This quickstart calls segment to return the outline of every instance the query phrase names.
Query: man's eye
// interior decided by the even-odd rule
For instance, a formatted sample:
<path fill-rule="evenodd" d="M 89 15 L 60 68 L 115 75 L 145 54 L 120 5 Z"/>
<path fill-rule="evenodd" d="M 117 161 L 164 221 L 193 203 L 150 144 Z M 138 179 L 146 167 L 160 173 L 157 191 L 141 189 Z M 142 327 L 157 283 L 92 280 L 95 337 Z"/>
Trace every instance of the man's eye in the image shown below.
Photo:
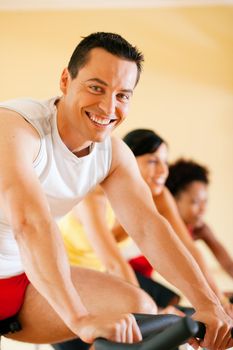
<path fill-rule="evenodd" d="M 121 93 L 117 95 L 120 100 L 124 101 L 128 101 L 130 98 L 130 96 L 126 94 Z"/>
<path fill-rule="evenodd" d="M 93 85 L 89 87 L 93 92 L 98 92 L 96 93 L 102 92 L 102 88 L 99 86 Z"/>

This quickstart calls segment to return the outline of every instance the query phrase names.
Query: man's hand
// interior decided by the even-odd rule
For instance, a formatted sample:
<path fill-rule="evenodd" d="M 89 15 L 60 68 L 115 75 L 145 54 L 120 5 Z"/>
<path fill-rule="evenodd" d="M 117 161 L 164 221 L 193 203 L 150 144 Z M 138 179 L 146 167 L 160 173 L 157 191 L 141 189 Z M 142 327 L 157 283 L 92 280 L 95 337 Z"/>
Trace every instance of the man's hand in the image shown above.
<path fill-rule="evenodd" d="M 216 307 L 209 309 L 203 306 L 203 311 L 197 311 L 193 316 L 194 320 L 200 321 L 204 323 L 206 327 L 206 334 L 204 340 L 200 341 L 200 346 L 206 348 L 210 350 L 227 349 L 233 346 L 233 341 L 231 337 L 231 330 L 233 327 L 233 321 L 224 311 L 221 306 L 216 305 Z"/>
<path fill-rule="evenodd" d="M 131 343 L 138 342 L 143 339 L 140 330 L 134 317 L 132 314 L 122 314 L 117 316 L 107 315 L 90 315 L 82 317 L 78 323 L 78 326 L 74 327 L 72 327 L 72 331 L 76 334 L 85 342 L 89 343 L 93 343 L 95 339 L 101 337 L 112 341 L 126 343 Z"/>
<path fill-rule="evenodd" d="M 233 303 L 232 305 L 228 299 L 227 302 L 224 303 L 223 306 L 224 309 L 227 314 L 233 319 Z"/>

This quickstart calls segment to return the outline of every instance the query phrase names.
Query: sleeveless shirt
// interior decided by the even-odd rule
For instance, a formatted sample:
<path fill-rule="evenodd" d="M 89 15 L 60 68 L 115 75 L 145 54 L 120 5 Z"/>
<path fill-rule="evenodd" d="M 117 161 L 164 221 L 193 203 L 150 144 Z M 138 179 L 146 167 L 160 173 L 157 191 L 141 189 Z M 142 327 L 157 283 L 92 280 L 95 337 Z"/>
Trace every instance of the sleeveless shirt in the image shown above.
<path fill-rule="evenodd" d="M 55 103 L 59 98 L 58 97 L 43 101 L 38 101 L 30 99 L 20 99 L 7 101 L 0 104 L 0 107 L 14 111 L 18 113 L 36 129 L 40 137 L 40 149 L 36 158 L 33 164 L 35 172 L 40 182 L 47 199 L 50 210 L 56 221 L 67 213 L 91 190 L 107 176 L 110 169 L 112 157 L 111 138 L 107 137 L 103 142 L 95 143 L 90 153 L 86 156 L 79 158 L 72 153 L 65 145 L 60 137 L 57 127 L 57 109 Z M 24 272 L 17 244 L 10 225 L 1 208 L 0 209 L 0 278 L 10 277 Z"/>

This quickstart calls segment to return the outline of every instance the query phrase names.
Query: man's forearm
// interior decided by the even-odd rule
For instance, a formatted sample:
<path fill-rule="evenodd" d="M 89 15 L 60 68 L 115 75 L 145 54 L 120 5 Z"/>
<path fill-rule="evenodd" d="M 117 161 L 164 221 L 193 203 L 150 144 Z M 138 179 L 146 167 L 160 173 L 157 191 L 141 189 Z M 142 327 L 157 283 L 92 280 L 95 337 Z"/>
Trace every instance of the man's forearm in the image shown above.
<path fill-rule="evenodd" d="M 218 299 L 212 290 L 211 290 L 195 260 L 177 237 L 170 225 L 165 219 L 160 216 L 156 217 L 156 218 L 146 222 L 146 227 L 144 227 L 145 237 L 134 236 L 136 242 L 147 257 L 155 269 L 171 283 L 183 292 L 190 301 L 193 306 L 197 309 L 199 308 L 199 304 L 207 303 L 219 303 Z M 154 227 L 156 227 L 156 232 L 155 232 Z"/>
<path fill-rule="evenodd" d="M 194 258 L 198 264 L 201 270 L 209 285 L 219 299 L 220 300 L 222 299 L 223 295 L 222 293 L 215 282 L 210 273 L 210 271 L 205 262 L 200 251 L 194 245 L 193 248 L 191 251 L 192 254 Z"/>
<path fill-rule="evenodd" d="M 52 228 L 45 225 L 38 231 L 28 227 L 24 228 L 24 232 L 18 233 L 16 236 L 26 274 L 36 289 L 43 295 L 65 323 L 71 328 L 77 319 L 87 314 L 87 311 L 80 298 L 71 280 L 70 269 L 64 249 L 63 243 L 55 223 L 54 223 Z"/>

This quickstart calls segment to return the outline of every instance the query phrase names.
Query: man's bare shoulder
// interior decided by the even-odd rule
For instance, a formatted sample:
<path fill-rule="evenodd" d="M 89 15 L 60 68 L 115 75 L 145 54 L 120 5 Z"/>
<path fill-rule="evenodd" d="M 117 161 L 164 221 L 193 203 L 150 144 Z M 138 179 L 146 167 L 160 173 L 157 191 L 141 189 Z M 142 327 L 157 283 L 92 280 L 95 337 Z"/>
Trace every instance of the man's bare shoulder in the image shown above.
<path fill-rule="evenodd" d="M 112 143 L 112 153 L 113 163 L 116 164 L 120 164 L 128 161 L 131 162 L 131 161 L 135 162 L 135 158 L 132 152 L 128 146 L 127 146 L 123 140 L 118 137 L 114 136 L 111 137 Z"/>
<path fill-rule="evenodd" d="M 32 125 L 27 121 L 18 113 L 4 108 L 0 108 L 0 136 L 1 148 L 5 148 L 8 149 L 8 147 L 13 148 L 17 148 L 17 144 L 20 147 L 24 145 L 29 150 L 37 152 L 38 146 L 39 148 L 40 138 L 38 133 Z"/>
<path fill-rule="evenodd" d="M 37 137 L 40 137 L 38 133 L 32 125 L 27 121 L 18 113 L 14 111 L 1 107 L 0 110 L 0 126 L 1 124 L 0 132 L 1 134 L 7 131 L 11 130 L 18 131 L 18 133 L 24 132 L 25 133 L 34 134 L 36 138 Z"/>
<path fill-rule="evenodd" d="M 137 164 L 135 157 L 132 152 L 126 144 L 119 138 L 114 136 L 113 138 L 112 136 L 112 161 L 111 168 L 109 174 L 107 178 L 112 178 L 112 175 L 116 175 L 116 177 L 131 177 L 136 174 L 138 175 L 139 172 Z M 106 180 L 102 183 L 102 184 L 106 184 Z"/>

